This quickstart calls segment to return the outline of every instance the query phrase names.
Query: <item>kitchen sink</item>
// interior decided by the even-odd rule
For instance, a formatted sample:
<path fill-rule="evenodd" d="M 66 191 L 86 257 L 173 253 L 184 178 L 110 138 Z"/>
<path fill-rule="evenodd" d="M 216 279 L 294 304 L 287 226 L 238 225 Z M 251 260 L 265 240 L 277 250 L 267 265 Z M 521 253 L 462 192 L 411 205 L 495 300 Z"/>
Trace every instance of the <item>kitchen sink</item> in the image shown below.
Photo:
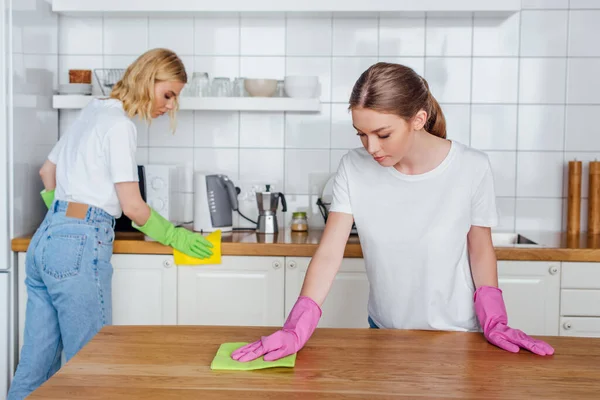
<path fill-rule="evenodd" d="M 492 232 L 492 239 L 494 247 L 512 247 L 517 245 L 532 246 L 541 246 L 538 243 L 518 233 L 508 232 Z"/>

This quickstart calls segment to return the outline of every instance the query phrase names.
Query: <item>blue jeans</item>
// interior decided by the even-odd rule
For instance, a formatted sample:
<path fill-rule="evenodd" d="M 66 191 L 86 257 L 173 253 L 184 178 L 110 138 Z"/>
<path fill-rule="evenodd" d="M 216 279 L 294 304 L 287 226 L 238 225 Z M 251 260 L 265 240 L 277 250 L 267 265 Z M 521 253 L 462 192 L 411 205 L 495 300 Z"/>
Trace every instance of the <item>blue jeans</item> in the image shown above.
<path fill-rule="evenodd" d="M 370 316 L 368 318 L 369 327 L 372 329 L 379 329 L 379 328 L 374 322 Z"/>
<path fill-rule="evenodd" d="M 17 370 L 8 395 L 8 400 L 23 399 L 59 370 L 61 363 L 61 353 L 63 349 L 67 360 L 71 359 L 103 326 L 112 323 L 111 281 L 113 272 L 111 262 L 114 237 L 114 218 L 103 210 L 93 207 L 85 208 L 78 214 L 67 211 L 68 202 L 55 201 L 31 241 L 26 256 L 26 283 L 28 297 L 23 345 Z"/>

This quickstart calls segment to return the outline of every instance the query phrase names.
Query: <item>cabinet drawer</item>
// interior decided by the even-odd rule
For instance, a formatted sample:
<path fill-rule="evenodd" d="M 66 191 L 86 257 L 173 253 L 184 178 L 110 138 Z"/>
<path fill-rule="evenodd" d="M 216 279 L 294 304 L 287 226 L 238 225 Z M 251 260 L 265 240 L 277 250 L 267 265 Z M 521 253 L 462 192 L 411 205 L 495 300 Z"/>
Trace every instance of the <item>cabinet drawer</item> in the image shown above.
<path fill-rule="evenodd" d="M 588 263 L 564 262 L 562 269 L 562 275 L 561 288 L 566 289 L 600 289 L 600 263 Z"/>
<path fill-rule="evenodd" d="M 566 289 L 561 290 L 561 316 L 596 316 L 600 317 L 600 290 L 588 290 Z"/>
<path fill-rule="evenodd" d="M 592 318 L 562 317 L 560 324 L 560 336 L 594 337 L 600 338 L 600 318 Z"/>

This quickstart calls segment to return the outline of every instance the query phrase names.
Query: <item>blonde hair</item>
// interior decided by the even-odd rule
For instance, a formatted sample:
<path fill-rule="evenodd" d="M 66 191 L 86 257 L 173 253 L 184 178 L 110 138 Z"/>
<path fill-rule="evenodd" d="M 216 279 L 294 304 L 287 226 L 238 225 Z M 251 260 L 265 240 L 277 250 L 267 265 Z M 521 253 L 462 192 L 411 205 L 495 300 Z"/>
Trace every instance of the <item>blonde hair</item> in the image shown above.
<path fill-rule="evenodd" d="M 131 118 L 137 115 L 141 119 L 151 124 L 153 106 L 155 94 L 155 83 L 161 81 L 175 81 L 187 84 L 187 76 L 183 62 L 172 50 L 157 48 L 148 51 L 137 58 L 126 70 L 121 80 L 116 83 L 111 91 L 110 98 L 120 100 L 127 115 Z M 168 112 L 170 118 L 172 131 L 175 130 L 176 121 L 175 114 L 179 107 L 178 101 L 176 97 L 174 109 Z"/>

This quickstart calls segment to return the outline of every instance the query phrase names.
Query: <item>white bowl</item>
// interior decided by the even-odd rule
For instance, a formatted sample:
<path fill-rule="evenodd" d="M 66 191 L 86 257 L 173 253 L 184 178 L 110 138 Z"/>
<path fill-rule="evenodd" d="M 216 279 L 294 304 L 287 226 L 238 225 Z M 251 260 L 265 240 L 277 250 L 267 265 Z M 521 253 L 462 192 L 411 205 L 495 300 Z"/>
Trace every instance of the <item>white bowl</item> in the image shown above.
<path fill-rule="evenodd" d="M 59 85 L 59 91 L 58 89 L 59 94 L 68 95 L 66 94 L 75 95 L 92 95 L 92 84 L 67 83 L 69 84 L 63 84 Z"/>
<path fill-rule="evenodd" d="M 244 79 L 244 87 L 250 96 L 255 97 L 270 97 L 274 95 L 277 89 L 277 79 Z"/>
<path fill-rule="evenodd" d="M 319 80 L 317 76 L 286 76 L 284 80 L 284 88 L 285 92 L 288 97 L 297 98 L 313 98 L 318 96 L 319 84 Z"/>

